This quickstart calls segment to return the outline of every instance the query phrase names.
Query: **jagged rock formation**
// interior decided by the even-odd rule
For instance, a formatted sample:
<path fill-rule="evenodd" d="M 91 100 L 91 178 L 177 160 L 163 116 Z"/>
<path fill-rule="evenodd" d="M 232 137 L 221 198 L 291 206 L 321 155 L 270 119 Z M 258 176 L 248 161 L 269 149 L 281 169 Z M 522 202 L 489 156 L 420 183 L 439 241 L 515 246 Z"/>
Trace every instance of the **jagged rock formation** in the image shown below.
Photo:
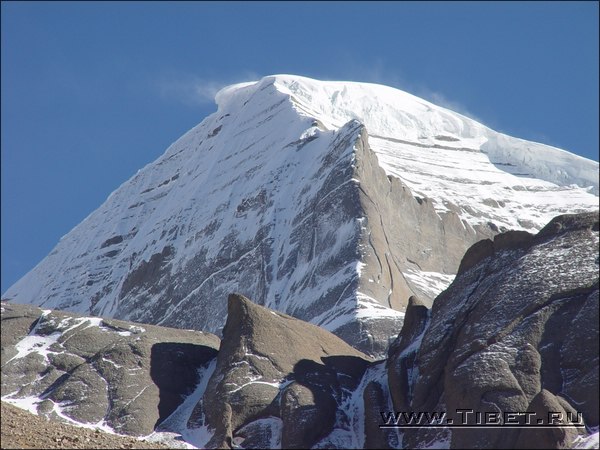
<path fill-rule="evenodd" d="M 147 325 L 142 326 L 117 320 L 88 317 L 2 302 L 1 337 L 2 399 L 27 406 L 34 412 L 52 419 L 60 419 L 102 428 L 108 427 L 121 434 L 146 435 L 171 414 L 194 389 L 199 381 L 198 370 L 215 358 L 219 347 L 219 338 L 208 333 L 171 329 Z"/>
<path fill-rule="evenodd" d="M 548 423 L 550 413 L 561 414 L 565 422 L 569 411 L 576 422 L 577 413 L 581 413 L 588 431 L 598 426 L 598 213 L 556 217 L 535 236 L 510 232 L 476 244 L 465 255 L 459 272 L 452 285 L 436 299 L 429 314 L 416 304 L 409 306 L 406 317 L 411 317 L 391 350 L 388 362 L 388 376 L 396 411 L 446 411 L 456 425 L 466 416 L 456 410 L 503 412 L 537 412 L 536 418 Z M 448 442 L 452 448 L 569 448 L 579 433 L 586 433 L 585 428 L 507 429 L 478 429 L 454 428 L 451 432 L 423 427 L 404 432 L 403 442 L 406 447 L 417 448 L 428 442 Z M 465 423 L 473 425 L 477 417 L 471 413 Z"/>
<path fill-rule="evenodd" d="M 2 296 L 14 302 L 149 323 L 220 333 L 225 322 L 228 293 L 241 292 L 260 304 L 326 328 L 370 355 L 382 354 L 400 326 L 409 297 L 416 294 L 426 305 L 451 282 L 464 252 L 472 243 L 512 228 L 536 233 L 553 215 L 597 209 L 598 164 L 555 148 L 501 135 L 472 120 L 395 89 L 366 83 L 322 82 L 294 76 L 272 76 L 256 82 L 227 87 L 217 95 L 218 110 L 172 145 L 163 156 L 137 173 L 112 194 L 102 206 L 66 235 L 43 261 Z"/>
<path fill-rule="evenodd" d="M 336 419 L 337 407 L 347 392 L 356 388 L 369 362 L 369 358 L 330 333 L 318 327 L 254 304 L 242 295 L 230 295 L 228 317 L 223 336 L 223 343 L 217 359 L 216 369 L 211 378 L 204 399 L 208 423 L 217 431 L 208 446 L 221 448 L 236 442 L 245 447 L 263 448 L 276 441 L 284 448 L 309 448 L 331 432 Z"/>
<path fill-rule="evenodd" d="M 36 405 L 38 413 L 89 423 L 104 423 L 122 432 L 145 434 L 153 429 L 175 432 L 197 447 L 219 448 L 570 448 L 577 444 L 588 445 L 599 425 L 598 378 L 599 351 L 598 212 L 556 217 L 536 235 L 510 231 L 472 246 L 461 261 L 459 273 L 451 286 L 436 298 L 431 309 L 414 295 L 410 299 L 402 331 L 389 348 L 387 360 L 375 361 L 321 328 L 258 305 L 238 293 L 228 298 L 228 317 L 219 351 L 218 338 L 203 333 L 137 325 L 106 319 L 81 317 L 2 303 L 2 399 Z M 452 424 L 475 425 L 479 420 L 476 412 L 511 413 L 528 412 L 530 424 L 553 424 L 557 417 L 575 426 L 536 428 L 481 428 L 447 427 Z M 410 421 L 399 413 L 446 412 L 444 422 L 434 427 Z M 398 429 L 380 427 L 389 424 L 412 427 Z M 521 414 L 517 424 L 528 424 Z"/>

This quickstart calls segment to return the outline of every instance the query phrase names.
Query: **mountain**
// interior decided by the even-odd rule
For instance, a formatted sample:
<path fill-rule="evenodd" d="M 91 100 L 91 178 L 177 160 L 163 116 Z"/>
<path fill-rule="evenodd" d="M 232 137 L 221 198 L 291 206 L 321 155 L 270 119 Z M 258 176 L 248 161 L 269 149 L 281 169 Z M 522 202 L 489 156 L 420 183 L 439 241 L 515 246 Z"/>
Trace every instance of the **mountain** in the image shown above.
<path fill-rule="evenodd" d="M 598 209 L 598 164 L 562 150 L 500 134 L 468 118 L 398 90 L 374 84 L 346 82 L 324 82 L 296 76 L 280 75 L 224 88 L 216 95 L 217 111 L 172 144 L 163 155 L 123 184 L 95 211 L 59 241 L 50 254 L 2 295 L 11 302 L 221 334 L 226 318 L 228 293 L 240 292 L 264 306 L 321 326 L 369 355 L 381 355 L 400 328 L 409 297 L 416 294 L 427 306 L 453 280 L 465 251 L 476 242 L 509 229 L 536 232 L 557 214 L 582 212 Z"/>
<path fill-rule="evenodd" d="M 326 330 L 257 304 L 236 293 L 228 297 L 228 313 L 222 340 L 210 334 L 70 314 L 2 302 L 2 399 L 54 419 L 141 436 L 175 446 L 182 439 L 198 448 L 598 448 L 599 419 L 598 334 L 599 307 L 599 219 L 598 212 L 558 216 L 536 234 L 512 230 L 472 245 L 465 254 L 454 282 L 436 298 L 431 309 L 414 296 L 410 299 L 403 327 L 383 360 L 373 360 Z M 503 426 L 489 419 L 481 427 L 483 413 L 500 416 Z M 436 414 L 439 422 L 430 427 L 422 414 Z"/>

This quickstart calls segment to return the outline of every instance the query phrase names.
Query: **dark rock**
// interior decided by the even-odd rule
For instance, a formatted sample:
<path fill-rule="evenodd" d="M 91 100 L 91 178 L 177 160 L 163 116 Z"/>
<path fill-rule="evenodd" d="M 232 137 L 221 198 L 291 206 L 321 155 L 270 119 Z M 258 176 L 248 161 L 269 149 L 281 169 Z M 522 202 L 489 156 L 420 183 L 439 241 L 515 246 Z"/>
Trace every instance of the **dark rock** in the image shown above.
<path fill-rule="evenodd" d="M 108 239 L 101 244 L 100 248 L 104 248 L 113 245 L 123 242 L 123 236 L 119 235 L 117 235 Z"/>
<path fill-rule="evenodd" d="M 401 353 L 419 337 L 423 332 L 426 326 L 429 316 L 429 309 L 424 302 L 415 296 L 411 296 L 409 299 L 402 328 L 397 338 L 390 346 L 388 350 L 388 357 L 392 357 Z"/>
<path fill-rule="evenodd" d="M 536 418 L 543 418 L 543 425 L 555 425 L 555 426 L 540 428 L 525 428 L 521 430 L 515 443 L 514 448 L 523 449 L 554 449 L 571 448 L 574 440 L 579 434 L 576 426 L 573 426 L 571 421 L 567 419 L 568 416 L 567 411 L 573 414 L 573 408 L 564 408 L 565 400 L 559 401 L 557 396 L 544 389 L 536 395 L 528 406 L 527 411 L 534 413 Z M 572 415 L 568 417 L 578 417 Z M 560 426 L 562 425 L 570 425 L 572 426 Z"/>
<path fill-rule="evenodd" d="M 467 250 L 462 259 L 456 275 L 463 273 L 483 260 L 493 255 L 497 252 L 504 250 L 516 249 L 520 248 L 525 249 L 532 243 L 534 235 L 525 231 L 511 230 L 496 235 L 493 239 L 485 239 L 478 242 L 473 245 Z"/>
<path fill-rule="evenodd" d="M 508 250 L 521 248 L 525 249 L 529 247 L 533 241 L 534 235 L 525 231 L 515 230 L 511 230 L 495 235 L 493 240 L 494 246 L 494 251 L 497 252 L 503 250 Z"/>
<path fill-rule="evenodd" d="M 335 414 L 335 401 L 341 397 L 341 386 L 356 386 L 368 364 L 369 358 L 330 333 L 318 327 L 254 304 L 242 295 L 229 295 L 228 306 L 229 312 L 217 361 L 217 366 L 209 382 L 204 398 L 208 423 L 216 432 L 208 447 L 217 447 L 238 437 L 238 431 L 252 422 L 269 417 L 275 417 L 283 420 L 283 427 L 290 430 L 290 434 L 284 433 L 285 444 L 302 446 L 326 433 L 331 428 Z M 303 416 L 310 427 L 297 423 L 293 426 L 306 432 L 302 436 L 290 428 L 298 413 L 294 410 L 294 405 L 307 413 Z M 286 384 L 295 380 L 295 384 L 284 391 Z M 231 408 L 231 419 L 225 412 L 225 408 Z"/>
<path fill-rule="evenodd" d="M 598 273 L 596 262 L 598 236 L 594 228 L 598 215 L 583 214 L 556 218 L 535 237 L 514 233 L 497 238 L 494 242 L 478 243 L 466 253 L 460 271 L 452 285 L 435 300 L 427 328 L 413 364 L 419 376 L 408 385 L 414 393 L 409 405 L 412 411 L 433 411 L 445 409 L 454 423 L 462 423 L 459 409 L 476 411 L 523 412 L 534 406 L 540 410 L 562 407 L 561 411 L 568 411 L 574 404 L 586 423 L 596 427 L 598 415 Z M 555 448 L 569 444 L 573 437 L 569 431 L 559 435 L 545 431 L 539 435 L 517 429 L 474 429 L 456 428 L 452 430 L 451 448 L 512 448 L 516 445 L 531 446 L 539 436 L 538 445 Z M 403 397 L 399 406 L 406 406 L 407 400 Z M 407 367 L 394 368 L 398 374 Z M 471 423 L 475 421 L 474 413 L 469 419 Z M 415 444 L 419 441 L 404 439 Z"/>
<path fill-rule="evenodd" d="M 210 347 L 187 343 L 169 342 L 164 343 L 160 342 L 153 345 L 151 349 L 151 360 L 150 375 L 160 392 L 159 419 L 156 425 L 169 416 L 181 403 L 185 396 L 189 395 L 198 382 L 198 368 L 217 356 L 217 349 Z"/>
<path fill-rule="evenodd" d="M 410 297 L 402 329 L 398 337 L 389 347 L 387 364 L 388 374 L 388 384 L 395 411 L 407 411 L 411 402 L 412 392 L 412 381 L 415 370 L 415 362 L 418 349 L 418 345 L 427 324 L 429 317 L 429 310 L 425 304 L 415 296 Z"/>
<path fill-rule="evenodd" d="M 155 282 L 165 270 L 173 254 L 173 248 L 170 246 L 165 246 L 161 252 L 153 254 L 147 262 L 143 261 L 127 275 L 123 282 L 120 293 L 121 300 L 132 291 L 138 292 L 144 289 L 152 288 L 157 289 Z"/>
<path fill-rule="evenodd" d="M 598 399 L 600 398 L 598 376 L 599 334 L 598 323 L 600 322 L 598 306 L 599 302 L 598 285 L 587 295 L 581 308 L 572 321 L 575 326 L 568 327 L 560 350 L 561 362 L 561 367 L 568 368 L 570 373 L 577 376 L 569 376 L 564 379 L 562 389 L 564 397 L 571 400 L 572 405 L 577 405 L 578 411 L 582 413 L 588 426 L 592 428 L 599 426 L 599 404 Z"/>
<path fill-rule="evenodd" d="M 393 448 L 390 443 L 392 431 L 388 429 L 380 429 L 382 422 L 381 412 L 387 410 L 387 403 L 384 391 L 381 385 L 374 381 L 368 383 L 363 392 L 363 397 L 365 413 L 365 418 L 364 429 L 365 437 L 364 448 L 369 449 L 384 449 Z"/>
<path fill-rule="evenodd" d="M 331 432 L 336 416 L 337 403 L 331 394 L 313 385 L 304 385 L 294 381 L 282 391 L 280 416 L 283 422 L 282 435 L 282 448 L 309 448 L 316 442 Z"/>
<path fill-rule="evenodd" d="M 264 418 L 258 419 L 245 425 L 236 432 L 236 437 L 232 439 L 232 444 L 238 448 L 251 449 L 274 448 L 286 448 L 281 445 L 282 431 L 282 424 L 281 418 L 270 416 Z"/>
<path fill-rule="evenodd" d="M 486 258 L 491 257 L 494 253 L 494 247 L 492 239 L 484 239 L 477 242 L 467 250 L 462 259 L 457 272 L 457 276 L 465 272 Z"/>
<path fill-rule="evenodd" d="M 15 348 L 15 344 L 25 337 L 34 326 L 39 319 L 39 308 L 26 307 L 24 308 L 2 301 L 2 326 L 0 329 L 0 333 L 2 345 L 1 350 L 1 361 L 2 367 L 11 358 L 17 354 L 17 350 Z"/>
<path fill-rule="evenodd" d="M 599 225 L 598 212 L 587 212 L 589 213 L 569 214 L 565 214 L 557 216 L 548 223 L 536 236 L 536 241 L 542 240 L 548 237 L 556 236 L 562 233 L 570 231 L 580 231 L 582 230 L 599 231 Z"/>

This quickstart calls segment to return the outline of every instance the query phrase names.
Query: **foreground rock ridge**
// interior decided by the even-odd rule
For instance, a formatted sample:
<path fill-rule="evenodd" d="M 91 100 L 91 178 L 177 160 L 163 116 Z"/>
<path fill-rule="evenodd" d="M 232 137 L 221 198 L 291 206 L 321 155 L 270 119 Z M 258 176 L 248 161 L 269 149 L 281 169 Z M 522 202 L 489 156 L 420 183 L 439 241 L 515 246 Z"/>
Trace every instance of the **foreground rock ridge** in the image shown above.
<path fill-rule="evenodd" d="M 598 209 L 598 164 L 559 149 L 503 135 L 465 117 L 395 89 L 366 83 L 324 82 L 296 76 L 280 75 L 223 89 L 215 98 L 219 109 L 169 147 L 163 156 L 144 168 L 110 195 L 107 201 L 59 241 L 51 253 L 3 295 L 6 300 L 48 308 L 222 334 L 227 314 L 227 295 L 240 291 L 257 303 L 323 327 L 369 355 L 381 356 L 401 326 L 410 296 L 416 296 L 427 306 L 453 280 L 465 251 L 471 244 L 510 229 L 537 233 L 553 216 Z"/>
<path fill-rule="evenodd" d="M 405 448 L 422 447 L 424 442 L 448 443 L 451 448 L 570 448 L 583 435 L 598 429 L 598 268 L 598 212 L 586 214 L 558 216 L 536 235 L 510 232 L 496 236 L 493 241 L 482 241 L 470 248 L 461 264 L 462 269 L 450 287 L 436 298 L 432 309 L 427 311 L 417 304 L 409 306 L 411 321 L 406 323 L 397 341 L 391 346 L 388 361 L 388 375 L 395 411 L 446 411 L 454 423 L 476 424 L 474 413 L 464 422 L 460 410 L 500 412 L 536 412 L 535 418 L 547 424 L 551 414 L 559 414 L 567 422 L 568 413 L 575 419 L 579 412 L 586 427 L 506 429 L 455 428 L 451 430 L 420 428 L 409 429 L 402 437 Z M 518 423 L 525 423 L 522 414 Z"/>
<path fill-rule="evenodd" d="M 2 399 L 52 419 L 88 424 L 101 429 L 107 428 L 122 434 L 147 435 L 179 406 L 184 395 L 190 394 L 198 382 L 198 370 L 216 357 L 220 341 L 215 335 L 194 331 L 179 330 L 94 317 L 81 316 L 59 311 L 42 310 L 36 307 L 3 302 L 1 339 Z"/>
<path fill-rule="evenodd" d="M 239 293 L 227 296 L 227 319 L 221 343 L 215 335 L 77 315 L 2 302 L 2 398 L 50 418 L 103 427 L 127 434 L 159 437 L 170 432 L 197 447 L 220 448 L 565 448 L 598 446 L 599 293 L 598 216 L 597 212 L 557 216 L 536 234 L 512 230 L 474 244 L 465 254 L 454 282 L 434 300 L 432 307 L 414 295 L 410 299 L 402 328 L 383 360 L 374 360 L 326 330 L 255 303 Z M 500 414 L 525 412 L 551 426 L 528 428 L 522 414 L 518 421 L 521 427 L 478 428 L 475 412 Z M 445 418 L 471 428 L 409 423 L 399 412 L 445 412 Z M 553 426 L 550 417 L 560 416 L 569 426 Z"/>

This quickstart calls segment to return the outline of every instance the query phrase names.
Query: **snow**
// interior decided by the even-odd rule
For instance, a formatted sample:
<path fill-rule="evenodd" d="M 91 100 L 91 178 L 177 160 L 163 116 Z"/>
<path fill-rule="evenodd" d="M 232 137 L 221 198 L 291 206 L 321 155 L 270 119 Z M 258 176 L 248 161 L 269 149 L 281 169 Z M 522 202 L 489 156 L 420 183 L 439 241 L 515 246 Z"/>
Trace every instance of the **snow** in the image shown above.
<path fill-rule="evenodd" d="M 41 355 L 46 363 L 48 362 L 47 355 L 52 352 L 47 349 L 52 345 L 55 344 L 62 335 L 62 333 L 55 333 L 49 336 L 30 335 L 24 338 L 15 345 L 18 354 L 8 360 L 7 363 L 16 359 L 20 359 L 25 357 L 32 353 L 36 353 Z"/>
<path fill-rule="evenodd" d="M 358 302 L 358 308 L 356 312 L 356 318 L 363 319 L 392 318 L 403 318 L 405 313 L 391 309 L 382 305 L 376 300 L 358 291 L 356 295 Z"/>
<path fill-rule="evenodd" d="M 28 335 L 15 344 L 15 348 L 18 353 L 3 364 L 6 364 L 14 360 L 24 358 L 32 354 L 36 354 L 41 355 L 46 363 L 49 363 L 48 359 L 48 355 L 52 353 L 61 353 L 50 349 L 53 345 L 59 343 L 59 340 L 68 332 L 77 328 L 83 324 L 88 324 L 83 329 L 94 326 L 100 326 L 102 319 L 94 317 L 68 318 L 62 320 L 57 327 L 59 331 L 57 331 L 49 335 L 41 335 L 36 333 L 41 323 L 45 320 L 54 320 L 54 318 L 47 319 L 51 311 L 46 309 L 42 313 L 38 322 Z M 61 340 L 61 343 L 71 338 Z"/>
<path fill-rule="evenodd" d="M 281 449 L 281 442 L 283 423 L 281 419 L 270 415 L 269 417 L 257 419 L 245 425 L 237 431 L 237 434 L 243 434 L 250 427 L 256 427 L 260 429 L 269 430 L 270 440 L 269 444 L 267 448 L 272 449 Z M 233 448 L 244 448 L 244 438 L 240 436 L 233 437 Z"/>
<path fill-rule="evenodd" d="M 206 367 L 202 367 L 198 373 L 200 381 L 193 392 L 187 396 L 178 408 L 166 419 L 161 424 L 160 429 L 170 431 L 156 431 L 143 439 L 147 440 L 166 443 L 171 446 L 179 440 L 173 438 L 179 436 L 188 444 L 188 448 L 204 448 L 215 432 L 204 422 L 204 416 L 200 420 L 204 423 L 197 428 L 188 428 L 187 423 L 195 407 L 201 400 L 206 390 L 208 382 L 216 367 L 216 357 Z"/>
<path fill-rule="evenodd" d="M 599 436 L 598 427 L 591 431 L 593 432 L 587 436 L 577 436 L 572 444 L 572 448 L 577 449 L 596 449 L 600 448 L 600 443 Z"/>
<path fill-rule="evenodd" d="M 131 271 L 168 246 L 173 247 L 169 269 L 175 292 L 165 314 L 152 322 L 191 328 L 196 326 L 185 312 L 205 299 L 242 291 L 266 306 L 292 315 L 313 307 L 320 312 L 304 318 L 331 331 L 353 320 L 375 320 L 382 317 L 401 318 L 402 314 L 380 305 L 386 299 L 371 299 L 351 287 L 364 269 L 364 262 L 354 259 L 324 276 L 321 269 L 343 249 L 357 241 L 363 222 L 360 218 L 342 223 L 320 223 L 313 209 L 321 203 L 326 176 L 322 165 L 336 142 L 351 134 L 356 139 L 361 131 L 354 119 L 365 125 L 369 143 L 385 172 L 404 181 L 416 196 L 430 199 L 438 215 L 456 211 L 465 227 L 491 222 L 501 228 L 538 230 L 557 214 L 598 209 L 598 164 L 556 148 L 503 135 L 471 119 L 394 88 L 368 83 L 321 81 L 290 75 L 277 75 L 224 88 L 216 95 L 217 111 L 172 144 L 162 156 L 127 180 L 95 211 L 60 240 L 51 253 L 2 296 L 15 302 L 139 321 L 152 321 L 158 303 L 165 300 L 165 291 L 143 286 L 136 295 L 144 300 L 144 309 L 129 310 L 121 295 L 124 281 Z M 403 273 L 410 286 L 428 296 L 441 292 L 453 278 L 450 274 L 426 272 L 414 267 Z M 45 356 L 54 338 L 21 342 L 18 358 L 36 350 Z M 215 305 L 200 328 L 217 333 L 224 322 Z M 319 300 L 340 286 L 346 286 L 333 309 L 319 311 Z M 188 275 L 190 262 L 201 253 L 209 272 Z M 353 143 L 335 157 L 340 166 L 354 165 Z M 311 249 L 297 240 L 298 229 L 312 227 L 314 242 Z M 260 272 L 242 279 L 231 276 L 261 260 Z M 247 250 L 229 261 L 226 246 L 232 241 Z M 346 185 L 339 184 L 324 194 L 327 198 Z M 286 262 L 293 262 L 293 269 L 283 273 Z M 254 241 L 260 230 L 266 230 L 265 237 Z M 210 264 L 219 258 L 226 262 L 220 266 Z M 362 182 L 351 177 L 343 183 Z M 120 235 L 122 242 L 108 240 Z"/>
<path fill-rule="evenodd" d="M 423 271 L 409 268 L 404 274 L 406 280 L 412 285 L 415 290 L 425 293 L 428 298 L 434 298 L 451 284 L 455 277 L 455 275 L 450 275 L 437 272 Z"/>
<path fill-rule="evenodd" d="M 34 396 L 21 397 L 19 398 L 10 396 L 13 394 L 8 394 L 10 395 L 2 396 L 2 401 L 9 403 L 17 407 L 37 415 L 37 409 L 38 405 L 41 401 L 38 397 Z"/>
<path fill-rule="evenodd" d="M 364 425 L 365 421 L 364 398 L 364 391 L 366 387 L 370 382 L 374 381 L 378 383 L 384 391 L 384 398 L 390 399 L 391 398 L 387 390 L 387 373 L 384 360 L 370 366 L 365 373 L 358 387 L 344 398 L 338 408 L 339 413 L 337 414 L 335 423 L 332 432 L 312 448 L 364 448 L 365 442 L 365 434 Z M 390 401 L 386 409 L 392 412 L 393 408 Z M 400 442 L 400 437 L 398 434 L 395 441 Z"/>
<path fill-rule="evenodd" d="M 273 387 L 281 391 L 294 380 L 285 378 L 275 381 L 265 381 L 261 375 L 252 373 L 248 373 L 244 376 L 247 377 L 247 381 L 243 384 L 229 383 L 224 383 L 228 388 L 228 393 L 231 394 L 240 390 L 247 386 L 255 384 L 261 384 Z M 251 364 L 247 361 L 248 357 L 269 361 L 269 358 L 249 352 L 245 344 L 243 344 L 244 354 L 244 359 L 240 360 L 232 365 L 239 365 L 244 364 L 249 365 Z"/>
<path fill-rule="evenodd" d="M 204 448 L 205 443 L 209 440 L 212 435 L 204 428 L 200 430 L 184 430 L 182 434 L 174 432 L 154 432 L 147 436 L 138 437 L 137 439 L 150 442 L 157 442 L 167 445 L 171 448 Z M 99 430 L 103 432 L 117 435 L 113 428 L 106 424 L 104 420 L 93 423 L 78 422 L 64 413 L 65 408 L 69 408 L 69 405 L 57 403 L 49 399 L 45 400 L 52 402 L 52 409 L 50 413 L 54 413 L 64 421 L 70 425 L 95 430 Z M 33 396 L 18 398 L 14 398 L 10 396 L 3 396 L 2 401 L 9 403 L 17 407 L 36 415 L 38 414 L 37 407 L 44 399 Z M 180 440 L 183 436 L 185 441 Z M 198 444 L 196 447 L 192 443 Z"/>
<path fill-rule="evenodd" d="M 530 220 L 538 229 L 557 214 L 555 209 L 598 208 L 598 199 L 592 194 L 598 194 L 598 163 L 556 148 L 500 134 L 468 118 L 396 89 L 368 83 L 340 82 L 322 82 L 294 76 L 276 76 L 275 81 L 283 92 L 289 92 L 296 107 L 301 114 L 316 118 L 334 130 L 353 118 L 364 123 L 369 133 L 369 142 L 386 172 L 401 179 L 419 196 L 436 199 L 435 207 L 440 212 L 447 212 L 444 201 L 472 206 L 475 199 L 499 199 L 508 205 L 499 209 L 478 203 L 476 209 L 486 215 L 480 218 L 463 209 L 460 215 L 471 223 L 484 223 L 491 219 L 499 225 L 515 229 L 534 228 L 526 225 Z"/>
<path fill-rule="evenodd" d="M 1 397 L 3 401 L 25 410 L 33 414 L 38 415 L 37 407 L 43 401 L 48 401 L 52 403 L 53 408 L 50 413 L 54 413 L 64 421 L 71 425 L 95 430 L 95 428 L 107 433 L 116 434 L 115 431 L 102 420 L 96 423 L 88 423 L 76 421 L 64 413 L 65 409 L 70 407 L 70 405 L 65 403 L 63 404 L 52 401 L 54 400 L 41 398 L 34 396 L 30 396 L 18 398 L 9 395 Z"/>

